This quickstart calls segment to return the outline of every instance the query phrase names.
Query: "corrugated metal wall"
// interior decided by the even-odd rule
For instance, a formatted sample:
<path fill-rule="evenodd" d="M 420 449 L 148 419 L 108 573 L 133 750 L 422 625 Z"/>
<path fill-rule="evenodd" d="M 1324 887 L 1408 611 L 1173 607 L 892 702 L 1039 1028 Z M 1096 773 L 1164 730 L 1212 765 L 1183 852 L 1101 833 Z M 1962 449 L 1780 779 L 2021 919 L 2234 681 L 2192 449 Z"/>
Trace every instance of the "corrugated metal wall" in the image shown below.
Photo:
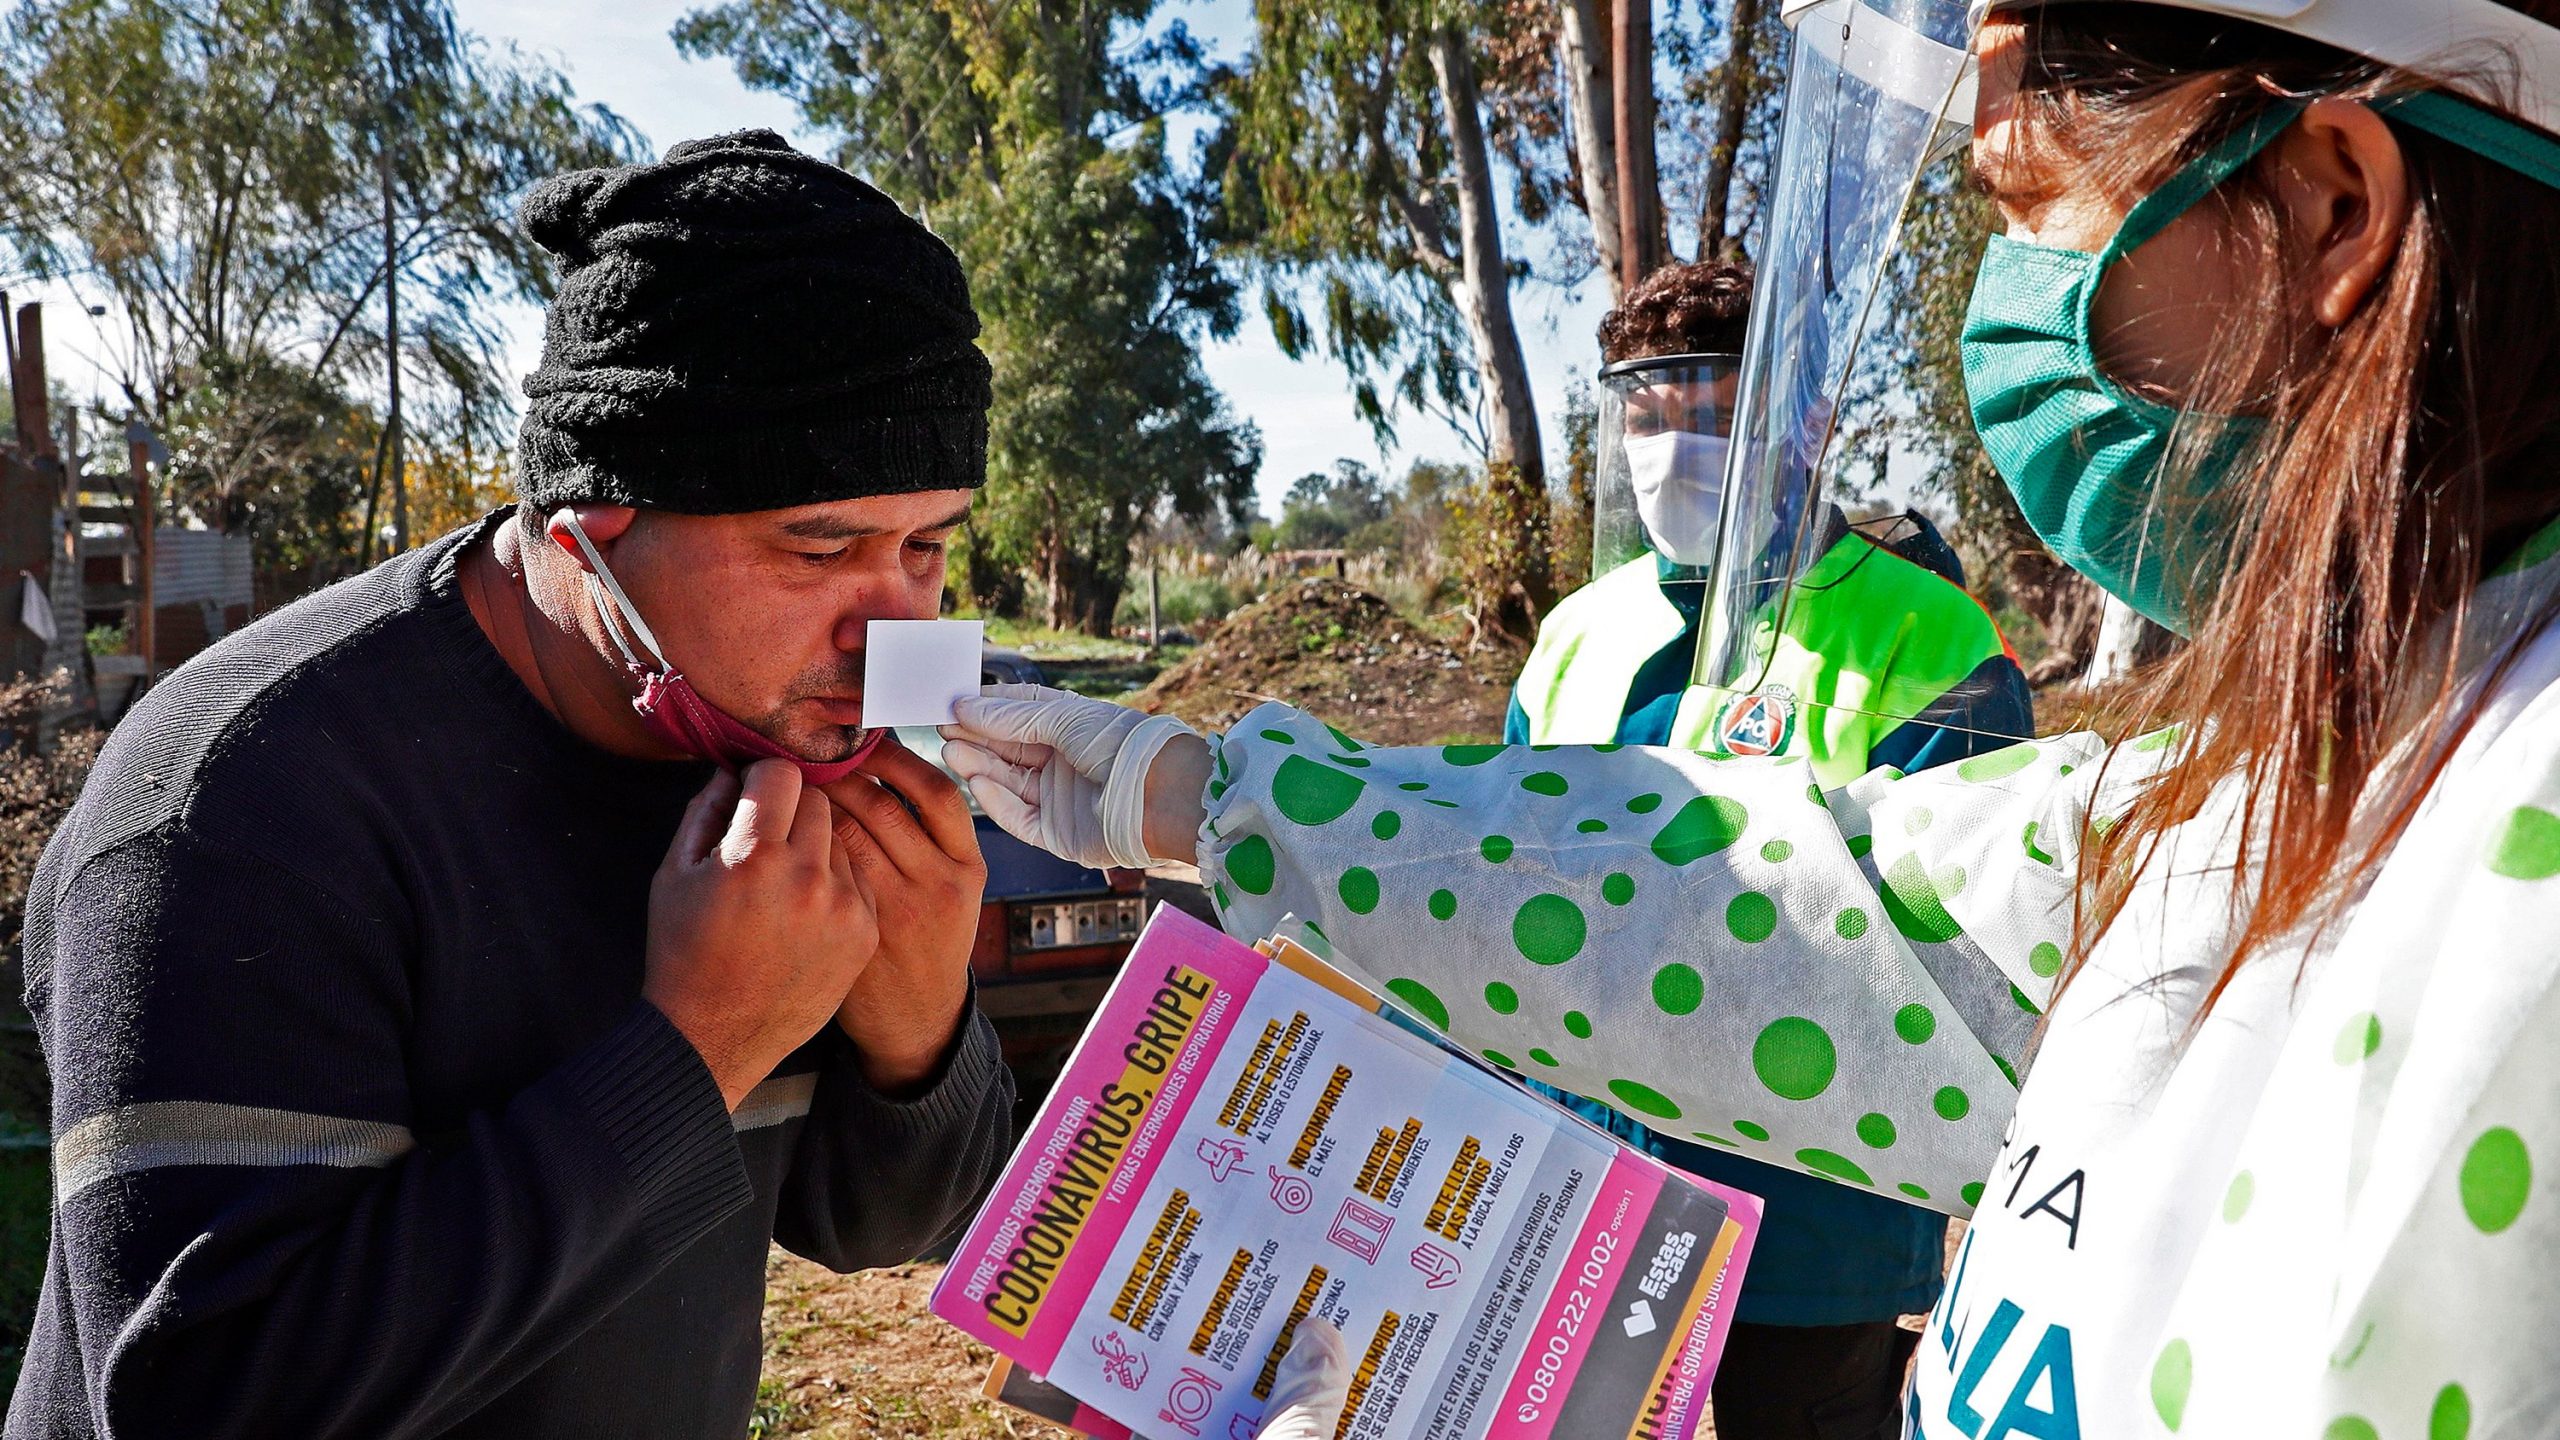
<path fill-rule="evenodd" d="M 219 608 L 250 605 L 252 596 L 252 548 L 248 536 L 207 531 L 161 527 L 155 532 L 155 604 L 164 607 L 211 601 Z"/>

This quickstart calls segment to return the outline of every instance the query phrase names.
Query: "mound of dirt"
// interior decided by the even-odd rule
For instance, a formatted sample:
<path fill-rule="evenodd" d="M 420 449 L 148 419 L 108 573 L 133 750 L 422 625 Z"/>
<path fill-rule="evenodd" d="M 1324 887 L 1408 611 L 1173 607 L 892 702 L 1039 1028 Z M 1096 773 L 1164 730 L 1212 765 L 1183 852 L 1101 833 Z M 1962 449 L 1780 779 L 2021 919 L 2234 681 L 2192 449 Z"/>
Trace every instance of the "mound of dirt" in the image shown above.
<path fill-rule="evenodd" d="M 1524 657 L 1507 649 L 1470 654 L 1412 624 L 1374 594 L 1332 579 L 1307 579 L 1292 583 L 1235 612 L 1182 661 L 1127 702 L 1150 713 L 1169 713 L 1203 728 L 1224 729 L 1260 703 L 1276 700 L 1301 708 L 1366 742 L 1398 746 L 1499 741 L 1509 692 Z"/>

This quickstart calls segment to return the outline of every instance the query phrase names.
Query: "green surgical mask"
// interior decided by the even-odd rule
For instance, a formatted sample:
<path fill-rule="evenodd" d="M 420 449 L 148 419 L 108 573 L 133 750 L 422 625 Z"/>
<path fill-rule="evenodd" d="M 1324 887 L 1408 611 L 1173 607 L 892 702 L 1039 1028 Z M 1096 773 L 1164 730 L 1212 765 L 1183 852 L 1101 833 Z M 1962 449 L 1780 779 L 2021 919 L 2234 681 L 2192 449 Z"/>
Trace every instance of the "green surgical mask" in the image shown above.
<path fill-rule="evenodd" d="M 1988 457 L 2017 498 L 2028 524 L 2058 558 L 2140 613 L 2182 635 L 2191 630 L 2190 599 L 2208 600 L 2236 542 L 2226 473 L 2264 429 L 2258 420 L 2188 415 L 2131 393 L 2106 374 L 2093 347 L 2092 317 L 2100 285 L 2115 262 L 2144 245 L 2257 156 L 2300 112 L 2283 106 L 2186 167 L 2133 209 L 2105 250 L 2093 254 L 1994 235 L 1988 244 L 1962 335 L 1961 354 L 1974 421 Z M 2204 460 L 2180 495 L 2163 495 L 2160 472 L 2180 426 L 2203 427 Z"/>
<path fill-rule="evenodd" d="M 2276 106 L 2244 130 L 2188 166 L 2132 210 L 2112 243 L 2095 255 L 1996 236 L 1989 242 L 1962 337 L 1962 359 L 1975 422 L 1989 459 L 2010 487 L 2032 529 L 2060 559 L 2139 612 L 2181 634 L 2191 633 L 2193 604 L 2210 603 L 2238 544 L 2239 498 L 2226 492 L 2232 466 L 2263 435 L 2263 422 L 2247 418 L 2188 415 L 2129 393 L 2106 375 L 2092 345 L 2092 315 L 2100 284 L 2114 263 L 2154 237 L 2261 153 L 2307 106 L 2297 101 Z M 2381 97 L 2372 108 L 2401 123 L 2478 154 L 2546 187 L 2560 188 L 2560 140 L 2447 93 L 2423 92 Z M 2203 457 L 2179 495 L 2163 495 L 2160 470 L 2180 425 L 2197 428 Z"/>

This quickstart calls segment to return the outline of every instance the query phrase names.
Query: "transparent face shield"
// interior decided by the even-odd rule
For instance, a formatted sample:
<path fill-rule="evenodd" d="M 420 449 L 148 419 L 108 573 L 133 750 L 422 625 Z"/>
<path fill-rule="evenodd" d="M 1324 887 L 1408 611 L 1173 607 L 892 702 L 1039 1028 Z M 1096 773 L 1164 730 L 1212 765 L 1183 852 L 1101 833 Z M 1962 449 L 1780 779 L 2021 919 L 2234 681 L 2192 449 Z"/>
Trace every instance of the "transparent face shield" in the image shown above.
<path fill-rule="evenodd" d="M 1602 370 L 1594 511 L 1592 576 L 1596 579 L 1641 558 L 1652 557 L 1667 579 L 1704 580 L 1711 572 L 1722 527 L 1722 501 L 1739 375 L 1738 355 L 1678 355 L 1620 362 Z"/>
<path fill-rule="evenodd" d="M 1838 585 L 1843 523 L 1829 503 L 1854 427 L 1892 420 L 1897 403 L 1892 375 L 1879 373 L 1873 340 L 1894 322 L 1889 263 L 1931 166 L 1954 163 L 1970 138 L 1973 110 L 1972 19 L 1967 0 L 1789 0 L 1784 14 L 1795 39 L 1749 337 L 1740 370 L 1738 404 L 1693 678 L 1696 685 L 1746 696 L 1771 684 L 1797 637 L 1790 618 L 1819 589 Z M 1833 701 L 1903 710 L 1945 707 L 1922 696 L 1870 692 Z"/>

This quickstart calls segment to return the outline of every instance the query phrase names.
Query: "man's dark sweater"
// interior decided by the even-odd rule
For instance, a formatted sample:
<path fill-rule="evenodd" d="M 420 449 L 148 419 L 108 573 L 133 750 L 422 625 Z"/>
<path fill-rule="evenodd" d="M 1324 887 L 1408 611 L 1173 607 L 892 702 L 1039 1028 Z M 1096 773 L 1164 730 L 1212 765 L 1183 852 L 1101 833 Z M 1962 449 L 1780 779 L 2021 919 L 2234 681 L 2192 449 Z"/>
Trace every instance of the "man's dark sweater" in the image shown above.
<path fill-rule="evenodd" d="M 541 708 L 483 636 L 458 591 L 457 561 L 495 518 L 294 605 L 228 639 L 167 679 L 121 724 L 36 875 L 25 926 L 29 997 L 54 1077 L 56 1204 L 47 1273 L 7 1437 L 733 1437 L 745 1434 L 757 1380 L 767 1241 L 841 1270 L 906 1260 L 955 1227 L 1003 1162 L 1013 1092 L 986 1021 L 973 1013 L 955 1053 L 922 1096 L 892 1101 L 866 1086 L 850 1043 L 831 1025 L 731 1113 L 701 1059 L 640 993 L 650 881 L 708 767 L 619 760 L 576 739 Z"/>

